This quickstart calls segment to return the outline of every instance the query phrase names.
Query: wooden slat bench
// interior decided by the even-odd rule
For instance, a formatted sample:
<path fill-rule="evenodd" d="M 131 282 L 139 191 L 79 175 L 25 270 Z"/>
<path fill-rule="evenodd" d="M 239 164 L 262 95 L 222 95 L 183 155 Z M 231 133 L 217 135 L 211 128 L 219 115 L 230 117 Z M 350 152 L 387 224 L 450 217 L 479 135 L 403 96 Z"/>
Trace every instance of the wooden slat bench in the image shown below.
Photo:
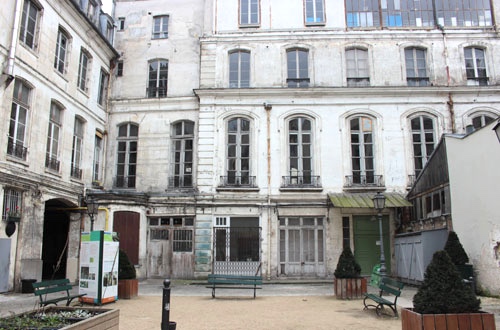
<path fill-rule="evenodd" d="M 256 296 L 256 290 L 261 289 L 262 283 L 262 276 L 258 275 L 253 276 L 243 275 L 236 275 L 214 274 L 208 274 L 208 284 L 207 288 L 212 288 L 212 298 L 215 298 L 215 291 L 218 287 L 218 289 L 254 289 L 254 300 Z"/>
<path fill-rule="evenodd" d="M 69 279 L 58 279 L 56 280 L 49 280 L 37 282 L 32 283 L 34 291 L 34 295 L 39 297 L 40 301 L 39 303 L 40 307 L 49 305 L 50 304 L 56 304 L 61 301 L 66 301 L 66 306 L 69 306 L 73 299 L 82 297 L 87 294 L 79 294 L 71 295 L 70 291 L 73 287 L 70 283 Z"/>
<path fill-rule="evenodd" d="M 404 284 L 400 282 L 391 279 L 387 277 L 382 277 L 378 286 L 379 290 L 379 294 L 366 293 L 363 302 L 365 310 L 370 306 L 376 308 L 376 312 L 380 317 L 382 309 L 386 306 L 390 307 L 393 312 L 395 317 L 398 317 L 398 313 L 396 304 L 398 298 L 401 294 L 401 290 L 404 286 Z M 367 300 L 372 300 L 377 304 L 367 304 Z M 393 300 L 388 300 L 391 296 Z M 385 294 L 385 297 L 382 296 Z"/>

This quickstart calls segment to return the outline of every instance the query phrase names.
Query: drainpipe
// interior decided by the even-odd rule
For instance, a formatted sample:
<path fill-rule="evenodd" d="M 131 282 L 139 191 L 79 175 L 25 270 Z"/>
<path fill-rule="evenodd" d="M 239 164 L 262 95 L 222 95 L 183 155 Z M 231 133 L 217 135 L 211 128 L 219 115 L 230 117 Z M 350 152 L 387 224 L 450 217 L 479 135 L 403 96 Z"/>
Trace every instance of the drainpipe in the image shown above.
<path fill-rule="evenodd" d="M 446 34 L 444 26 L 443 26 L 439 24 L 437 26 L 440 31 L 441 29 L 442 34 L 444 50 L 443 51 L 443 56 L 445 61 L 445 65 L 447 77 L 447 86 L 450 86 L 451 81 L 449 65 L 448 60 L 447 41 Z"/>
<path fill-rule="evenodd" d="M 15 8 L 14 19 L 11 37 L 11 46 L 10 46 L 6 68 L 2 72 L 8 76 L 7 82 L 11 82 L 14 77 L 14 73 L 15 57 L 18 37 L 19 33 L 19 29 L 20 21 L 22 0 L 16 0 L 16 4 Z"/>
<path fill-rule="evenodd" d="M 271 190 L 271 141 L 270 132 L 271 134 L 270 125 L 270 117 L 272 105 L 264 101 L 264 107 L 266 111 L 267 123 L 267 207 L 268 229 L 268 255 L 267 272 L 267 276 L 268 280 L 270 279 L 271 269 L 271 228 L 272 230 L 271 221 L 271 196 L 270 198 Z"/>

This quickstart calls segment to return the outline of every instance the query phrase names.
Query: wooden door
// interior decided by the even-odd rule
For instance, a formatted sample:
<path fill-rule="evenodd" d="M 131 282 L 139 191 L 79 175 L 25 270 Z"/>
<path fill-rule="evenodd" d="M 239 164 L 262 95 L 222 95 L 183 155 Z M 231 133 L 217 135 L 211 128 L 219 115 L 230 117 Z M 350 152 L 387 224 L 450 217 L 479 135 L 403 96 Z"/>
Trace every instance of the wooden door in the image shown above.
<path fill-rule="evenodd" d="M 114 213 L 113 227 L 113 231 L 117 233 L 120 240 L 120 249 L 124 250 L 127 254 L 129 258 L 134 265 L 139 265 L 139 238 L 140 218 L 140 214 L 136 212 L 124 211 L 118 211 Z"/>

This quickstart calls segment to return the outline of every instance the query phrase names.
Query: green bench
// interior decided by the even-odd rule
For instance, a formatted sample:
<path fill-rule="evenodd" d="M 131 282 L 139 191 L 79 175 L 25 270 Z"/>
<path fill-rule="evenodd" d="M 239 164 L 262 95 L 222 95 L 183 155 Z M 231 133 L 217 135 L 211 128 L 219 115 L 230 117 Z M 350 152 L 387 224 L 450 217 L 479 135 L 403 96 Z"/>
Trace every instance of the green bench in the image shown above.
<path fill-rule="evenodd" d="M 380 294 L 366 293 L 363 302 L 365 310 L 369 307 L 375 307 L 377 315 L 380 316 L 383 309 L 387 305 L 393 312 L 395 317 L 398 317 L 398 313 L 396 304 L 398 298 L 401 294 L 401 290 L 404 286 L 404 284 L 387 277 L 382 277 L 378 285 L 379 293 Z M 367 300 L 375 302 L 375 304 L 367 304 Z"/>
<path fill-rule="evenodd" d="M 73 287 L 70 283 L 69 279 L 58 279 L 56 280 L 49 280 L 38 282 L 31 283 L 34 290 L 34 295 L 39 297 L 40 301 L 39 304 L 41 308 L 50 304 L 56 304 L 61 301 L 66 301 L 66 306 L 69 306 L 73 299 L 82 297 L 87 294 L 79 294 L 71 295 L 70 291 L 71 291 Z"/>
<path fill-rule="evenodd" d="M 253 276 L 241 275 L 210 274 L 209 274 L 208 277 L 208 283 L 207 288 L 212 288 L 212 298 L 215 298 L 215 289 L 254 289 L 254 300 L 256 296 L 256 290 L 261 289 L 262 283 L 262 276 L 257 275 Z"/>

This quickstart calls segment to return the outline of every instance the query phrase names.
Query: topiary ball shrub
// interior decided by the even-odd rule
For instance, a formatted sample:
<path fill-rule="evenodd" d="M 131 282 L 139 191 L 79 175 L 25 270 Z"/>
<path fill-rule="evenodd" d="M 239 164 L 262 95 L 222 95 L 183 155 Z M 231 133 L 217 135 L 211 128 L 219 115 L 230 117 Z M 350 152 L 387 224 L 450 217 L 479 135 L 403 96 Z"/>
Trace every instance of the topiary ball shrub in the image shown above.
<path fill-rule="evenodd" d="M 432 260 L 425 271 L 424 280 L 413 299 L 413 303 L 414 311 L 421 314 L 436 314 L 459 313 L 474 313 L 479 311 L 480 307 L 480 302 L 470 288 L 463 282 L 460 274 L 446 251 L 442 250 L 434 253 Z"/>
<path fill-rule="evenodd" d="M 455 231 L 450 231 L 444 249 L 450 257 L 454 265 L 464 265 L 470 261 L 457 235 Z"/>
<path fill-rule="evenodd" d="M 125 251 L 124 252 L 121 248 L 119 251 L 119 269 L 118 278 L 121 279 L 135 279 L 136 277 L 136 271 L 134 266 L 128 257 L 128 256 Z"/>
<path fill-rule="evenodd" d="M 361 268 L 355 259 L 350 247 L 345 247 L 338 260 L 337 266 L 334 272 L 334 276 L 337 278 L 359 278 L 360 276 Z"/>

